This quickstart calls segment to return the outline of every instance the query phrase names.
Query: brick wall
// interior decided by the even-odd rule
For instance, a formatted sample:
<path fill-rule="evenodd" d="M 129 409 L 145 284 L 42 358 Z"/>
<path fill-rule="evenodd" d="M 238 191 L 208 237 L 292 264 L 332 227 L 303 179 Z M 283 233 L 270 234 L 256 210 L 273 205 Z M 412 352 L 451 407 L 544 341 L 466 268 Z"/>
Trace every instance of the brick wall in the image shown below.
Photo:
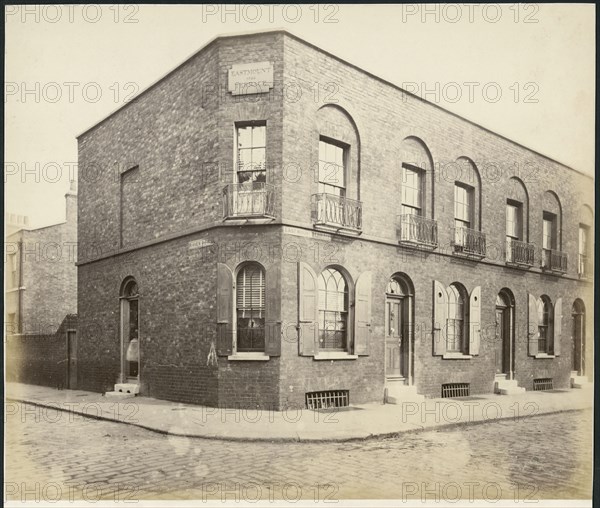
<path fill-rule="evenodd" d="M 6 337 L 6 377 L 8 381 L 12 381 L 45 386 L 49 386 L 53 388 L 67 388 L 68 365 L 67 342 L 67 330 L 77 330 L 77 315 L 69 315 L 64 318 L 55 334 L 43 335 L 36 334 L 26 335 L 14 335 Z"/>

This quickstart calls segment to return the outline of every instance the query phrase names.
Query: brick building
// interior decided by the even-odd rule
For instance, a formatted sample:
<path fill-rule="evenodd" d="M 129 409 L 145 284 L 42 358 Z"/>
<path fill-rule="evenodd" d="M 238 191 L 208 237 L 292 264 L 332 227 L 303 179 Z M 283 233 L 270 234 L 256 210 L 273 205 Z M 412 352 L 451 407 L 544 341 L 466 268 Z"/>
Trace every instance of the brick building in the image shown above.
<path fill-rule="evenodd" d="M 217 38 L 126 105 L 79 136 L 79 261 L 78 266 L 79 388 L 98 391 L 127 390 L 161 398 L 213 406 L 300 407 L 337 403 L 397 400 L 417 394 L 433 397 L 528 389 L 565 388 L 591 375 L 593 338 L 591 260 L 593 221 L 593 179 L 419 98 L 288 33 L 275 31 Z"/>
<path fill-rule="evenodd" d="M 5 312 L 6 334 L 11 335 L 35 335 L 55 333 L 67 314 L 76 314 L 77 306 L 76 283 L 77 211 L 77 192 L 73 181 L 70 189 L 65 195 L 66 207 L 65 222 L 36 229 L 29 229 L 27 217 L 7 213 L 6 222 L 7 232 L 5 250 Z"/>
<path fill-rule="evenodd" d="M 65 222 L 35 229 L 29 229 L 28 217 L 6 214 L 5 269 L 5 335 L 7 379 L 52 386 L 64 386 L 75 387 L 75 373 L 74 369 L 76 340 L 77 284 L 76 254 L 77 250 L 77 192 L 73 181 L 69 190 L 65 195 L 66 205 Z M 69 375 L 73 379 L 68 383 Z"/>

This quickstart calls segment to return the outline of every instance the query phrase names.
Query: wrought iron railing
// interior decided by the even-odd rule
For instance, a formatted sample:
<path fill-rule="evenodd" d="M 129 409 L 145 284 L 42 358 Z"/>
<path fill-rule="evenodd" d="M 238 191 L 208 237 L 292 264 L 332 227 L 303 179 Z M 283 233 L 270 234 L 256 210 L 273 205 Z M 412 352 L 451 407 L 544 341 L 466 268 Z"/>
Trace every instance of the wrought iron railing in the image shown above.
<path fill-rule="evenodd" d="M 463 227 L 456 227 L 454 230 L 454 252 L 469 255 L 480 257 L 485 257 L 486 253 L 486 234 L 475 230 Z"/>
<path fill-rule="evenodd" d="M 353 230 L 360 231 L 362 227 L 362 202 L 343 197 L 325 193 L 321 193 L 312 195 L 312 218 L 314 223 L 318 225 L 324 225 Z"/>
<path fill-rule="evenodd" d="M 436 247 L 438 244 L 438 231 L 437 220 L 429 219 L 417 215 L 407 214 L 399 215 L 400 227 L 400 242 L 415 244 L 431 247 Z"/>
<path fill-rule="evenodd" d="M 542 256 L 541 267 L 546 270 L 549 270 L 563 273 L 567 273 L 567 254 L 561 251 L 556 250 L 552 249 L 542 249 Z"/>
<path fill-rule="evenodd" d="M 507 238 L 506 243 L 506 262 L 520 265 L 533 266 L 535 261 L 535 246 L 530 243 L 521 241 L 511 238 Z"/>
<path fill-rule="evenodd" d="M 224 187 L 223 192 L 223 214 L 224 218 L 246 217 L 274 217 L 274 186 L 261 182 L 248 182 L 240 184 L 230 184 Z"/>

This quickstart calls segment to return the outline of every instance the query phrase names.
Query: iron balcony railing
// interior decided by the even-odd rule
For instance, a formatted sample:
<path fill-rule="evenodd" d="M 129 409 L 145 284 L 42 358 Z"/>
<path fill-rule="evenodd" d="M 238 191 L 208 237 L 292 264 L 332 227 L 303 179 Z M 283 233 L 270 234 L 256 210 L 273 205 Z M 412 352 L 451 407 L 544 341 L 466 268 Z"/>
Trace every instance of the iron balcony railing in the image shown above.
<path fill-rule="evenodd" d="M 480 257 L 485 257 L 486 253 L 486 234 L 475 230 L 463 227 L 454 227 L 454 252 L 458 254 L 462 254 Z"/>
<path fill-rule="evenodd" d="M 335 227 L 341 229 L 347 229 L 360 231 L 362 227 L 362 202 L 343 197 L 325 193 L 321 193 L 312 195 L 312 206 L 311 208 L 312 218 L 315 225 L 322 225 Z"/>
<path fill-rule="evenodd" d="M 262 182 L 249 182 L 240 184 L 230 184 L 224 187 L 223 192 L 223 214 L 224 218 L 250 217 L 274 217 L 274 186 Z"/>
<path fill-rule="evenodd" d="M 590 259 L 587 255 L 579 254 L 578 257 L 578 274 L 580 278 L 591 278 L 591 264 Z"/>
<path fill-rule="evenodd" d="M 542 260 L 541 265 L 542 269 L 547 270 L 564 273 L 568 272 L 567 271 L 567 254 L 561 251 L 556 250 L 552 249 L 546 249 L 542 248 Z"/>
<path fill-rule="evenodd" d="M 408 214 L 399 215 L 400 227 L 400 243 L 413 244 L 434 248 L 438 246 L 438 231 L 437 220 L 429 219 L 416 215 Z"/>
<path fill-rule="evenodd" d="M 535 261 L 535 246 L 530 243 L 521 241 L 511 238 L 507 238 L 506 243 L 506 263 L 529 266 L 533 266 Z"/>

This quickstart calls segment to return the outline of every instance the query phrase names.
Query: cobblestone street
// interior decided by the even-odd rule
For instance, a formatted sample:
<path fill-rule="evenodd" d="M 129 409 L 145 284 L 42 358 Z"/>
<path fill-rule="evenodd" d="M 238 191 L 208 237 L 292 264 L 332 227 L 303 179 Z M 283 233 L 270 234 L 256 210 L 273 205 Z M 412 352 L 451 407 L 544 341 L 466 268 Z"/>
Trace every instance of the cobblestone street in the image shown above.
<path fill-rule="evenodd" d="M 577 411 L 406 434 L 395 437 L 340 443 L 285 443 L 233 442 L 166 436 L 132 426 L 84 418 L 70 413 L 47 413 L 44 408 L 26 406 L 20 414 L 6 417 L 6 497 L 13 500 L 44 501 L 83 499 L 90 501 L 101 499 L 120 501 L 146 499 L 218 499 L 254 501 L 312 499 L 321 501 L 356 498 L 425 499 L 431 502 L 473 498 L 531 500 L 552 498 L 591 499 L 592 429 L 592 410 Z"/>

